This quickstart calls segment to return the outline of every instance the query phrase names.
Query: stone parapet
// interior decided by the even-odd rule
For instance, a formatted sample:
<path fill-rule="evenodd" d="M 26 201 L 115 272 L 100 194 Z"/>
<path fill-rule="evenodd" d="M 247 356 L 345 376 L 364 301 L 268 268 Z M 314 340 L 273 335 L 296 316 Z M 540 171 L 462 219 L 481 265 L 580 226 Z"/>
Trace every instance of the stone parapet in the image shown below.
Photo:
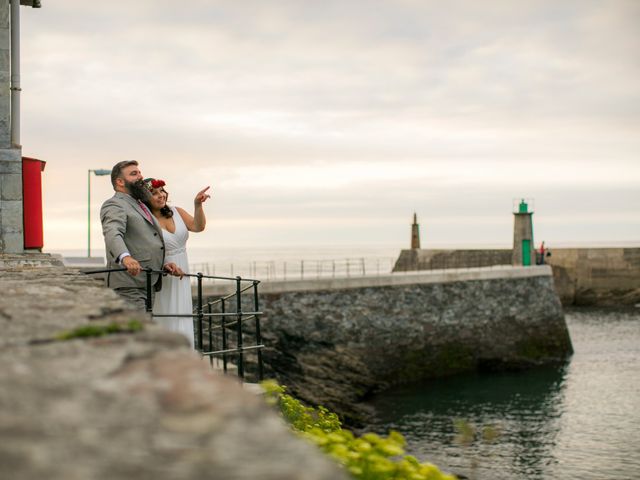
<path fill-rule="evenodd" d="M 56 480 L 81 479 L 109 480 L 150 479 L 173 479 L 196 480 L 207 478 L 247 480 L 315 479 L 338 480 L 347 478 L 346 474 L 312 445 L 295 436 L 276 413 L 258 396 L 243 389 L 237 380 L 218 373 L 189 348 L 188 341 L 181 335 L 164 330 L 152 323 L 146 314 L 129 309 L 120 297 L 97 281 L 72 269 L 51 266 L 46 268 L 17 268 L 0 270 L 0 363 L 0 461 L 3 479 L 26 480 L 44 477 Z M 80 337 L 62 340 L 60 334 L 74 332 L 79 327 L 95 327 L 116 324 L 125 327 L 133 320 L 141 322 L 142 330 L 101 336 Z"/>
<path fill-rule="evenodd" d="M 41 253 L 25 253 L 23 254 L 0 254 L 0 271 L 5 270 L 12 270 L 39 267 L 62 267 L 63 265 L 62 257 L 60 255 Z"/>
<path fill-rule="evenodd" d="M 402 250 L 393 268 L 393 272 L 461 268 L 475 268 L 498 265 L 512 265 L 512 249 L 458 249 L 454 250 L 438 249 L 409 249 L 407 250 Z"/>

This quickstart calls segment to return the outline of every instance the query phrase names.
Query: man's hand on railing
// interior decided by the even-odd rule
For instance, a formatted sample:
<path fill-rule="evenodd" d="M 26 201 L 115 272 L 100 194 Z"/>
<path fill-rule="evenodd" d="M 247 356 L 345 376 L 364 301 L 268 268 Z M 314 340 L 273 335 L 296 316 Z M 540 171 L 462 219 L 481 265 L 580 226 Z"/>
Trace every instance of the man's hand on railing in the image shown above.
<path fill-rule="evenodd" d="M 127 270 L 127 272 L 133 276 L 137 276 L 141 271 L 141 267 L 138 261 L 134 259 L 134 258 L 130 256 L 126 256 L 126 257 L 122 259 L 121 263 Z"/>
<path fill-rule="evenodd" d="M 163 270 L 172 275 L 172 276 L 176 276 L 180 278 L 181 279 L 183 278 L 185 273 L 174 263 L 170 262 L 164 265 Z"/>

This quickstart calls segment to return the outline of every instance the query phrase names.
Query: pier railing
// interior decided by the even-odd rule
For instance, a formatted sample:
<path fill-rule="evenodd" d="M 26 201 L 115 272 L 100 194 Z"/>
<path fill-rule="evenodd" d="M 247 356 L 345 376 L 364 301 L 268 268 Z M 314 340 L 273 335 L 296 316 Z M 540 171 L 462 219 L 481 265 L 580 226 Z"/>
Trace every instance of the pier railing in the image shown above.
<path fill-rule="evenodd" d="M 263 313 L 260 309 L 258 291 L 259 280 L 249 278 L 208 275 L 201 273 L 183 275 L 196 283 L 196 300 L 192 313 L 153 314 L 153 275 L 167 275 L 167 272 L 147 268 L 142 270 L 146 276 L 146 294 L 145 309 L 154 318 L 192 318 L 195 323 L 195 349 L 204 357 L 208 357 L 212 366 L 214 359 L 222 359 L 224 373 L 228 373 L 230 363 L 229 359 L 235 357 L 235 365 L 239 377 L 244 380 L 247 364 L 245 352 L 256 353 L 256 374 L 258 382 L 263 380 L 262 343 L 260 317 Z M 202 286 L 205 279 L 217 281 L 235 282 L 235 291 L 221 298 L 204 300 Z M 126 268 L 109 269 L 85 271 L 84 274 L 100 274 L 116 272 L 126 272 Z M 249 321 L 254 321 L 254 343 L 246 344 L 246 337 L 251 334 L 250 329 L 246 326 Z"/>
<path fill-rule="evenodd" d="M 392 257 L 361 257 L 359 258 L 322 259 L 309 259 L 270 261 L 255 261 L 212 263 L 196 263 L 191 265 L 191 270 L 205 272 L 208 276 L 223 275 L 230 277 L 241 275 L 262 278 L 266 280 L 298 280 L 324 278 L 353 277 L 384 275 L 391 273 L 396 259 Z"/>

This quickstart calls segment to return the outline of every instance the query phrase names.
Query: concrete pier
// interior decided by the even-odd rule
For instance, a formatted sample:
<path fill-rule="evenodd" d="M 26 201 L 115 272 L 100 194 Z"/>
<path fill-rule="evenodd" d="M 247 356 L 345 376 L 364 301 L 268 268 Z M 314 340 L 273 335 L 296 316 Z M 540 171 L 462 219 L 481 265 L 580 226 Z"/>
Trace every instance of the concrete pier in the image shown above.
<path fill-rule="evenodd" d="M 340 278 L 260 283 L 260 294 L 265 348 L 263 358 L 268 372 L 274 375 L 297 396 L 311 403 L 324 405 L 355 421 L 363 417 L 357 403 L 369 394 L 394 384 L 418 382 L 430 378 L 481 369 L 519 369 L 564 361 L 573 349 L 558 297 L 553 287 L 552 269 L 548 266 L 518 267 L 502 266 L 473 269 L 446 270 L 352 278 Z M 205 287 L 205 293 L 217 296 L 232 292 L 229 286 Z"/>
<path fill-rule="evenodd" d="M 563 305 L 632 305 L 640 303 L 640 247 L 584 248 L 556 248 L 550 247 L 551 256 L 545 256 L 545 263 L 552 267 L 555 287 Z M 441 269 L 485 267 L 491 266 L 495 268 L 511 263 L 512 249 L 469 249 L 465 250 L 423 249 L 418 250 L 404 249 L 400 254 L 393 269 L 394 272 L 431 271 Z"/>

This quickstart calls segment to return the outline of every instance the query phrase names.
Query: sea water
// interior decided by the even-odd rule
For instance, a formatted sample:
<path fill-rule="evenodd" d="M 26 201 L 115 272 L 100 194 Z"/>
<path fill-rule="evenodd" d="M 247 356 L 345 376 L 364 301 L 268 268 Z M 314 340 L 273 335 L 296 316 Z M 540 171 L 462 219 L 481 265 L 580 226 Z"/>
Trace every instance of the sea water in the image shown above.
<path fill-rule="evenodd" d="M 572 309 L 565 313 L 575 352 L 564 365 L 510 373 L 462 375 L 391 390 L 372 400 L 378 416 L 370 428 L 380 434 L 394 428 L 408 440 L 407 451 L 422 461 L 430 461 L 447 471 L 478 480 L 500 479 L 525 480 L 569 480 L 640 479 L 640 309 Z M 455 422 L 461 422 L 472 434 L 465 439 L 460 437 Z M 496 438 L 483 438 L 483 431 L 490 432 Z"/>

